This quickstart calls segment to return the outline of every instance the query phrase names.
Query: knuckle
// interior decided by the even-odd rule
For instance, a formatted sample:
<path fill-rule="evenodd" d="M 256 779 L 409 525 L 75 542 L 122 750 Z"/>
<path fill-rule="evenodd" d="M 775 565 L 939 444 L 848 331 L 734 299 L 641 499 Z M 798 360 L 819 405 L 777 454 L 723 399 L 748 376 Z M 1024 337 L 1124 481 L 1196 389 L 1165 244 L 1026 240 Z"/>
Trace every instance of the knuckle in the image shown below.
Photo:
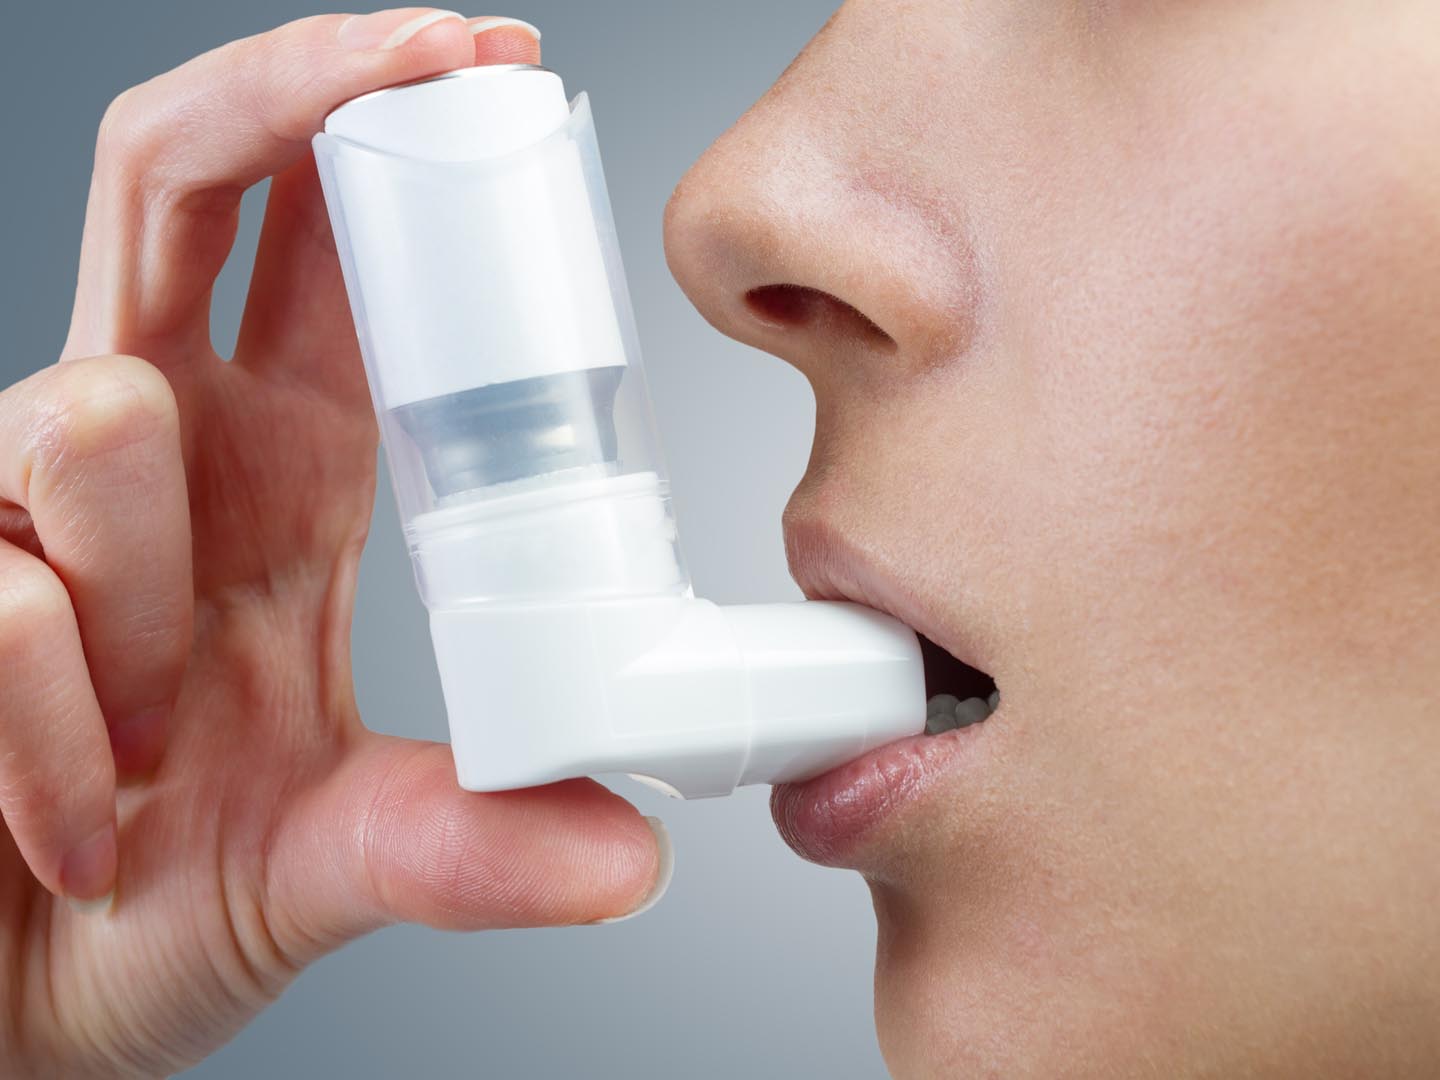
<path fill-rule="evenodd" d="M 0 657 L 12 658 L 32 652 L 45 638 L 47 630 L 63 624 L 71 617 L 70 599 L 63 585 L 51 570 L 38 560 L 26 559 L 15 562 L 0 575 Z"/>
<path fill-rule="evenodd" d="M 10 829 L 44 837 L 59 831 L 51 824 L 56 815 L 51 808 L 59 801 L 60 793 L 56 784 L 50 782 L 47 776 L 31 763 L 22 764 L 11 758 L 0 769 L 0 805 Z"/>
<path fill-rule="evenodd" d="M 96 136 L 93 172 L 93 181 L 120 205 L 142 214 L 150 212 L 153 205 L 162 206 L 183 193 L 176 191 L 174 162 L 177 158 L 173 145 L 186 124 L 183 114 L 194 109 L 182 100 L 167 101 L 162 76 L 125 90 L 112 100 L 102 116 Z"/>
<path fill-rule="evenodd" d="M 82 745 L 66 749 L 65 768 L 57 768 L 54 761 L 27 753 L 21 761 L 12 757 L 0 770 L 0 801 L 7 821 L 13 828 L 24 832 L 39 846 L 50 849 L 62 849 L 65 844 L 68 822 L 99 816 L 93 804 L 102 802 L 113 788 L 113 779 L 104 764 L 105 758 L 89 740 L 78 740 Z"/>
<path fill-rule="evenodd" d="M 116 96 L 105 109 L 98 128 L 96 143 L 96 166 L 104 166 L 122 162 L 133 156 L 145 140 L 149 125 L 145 110 L 138 106 L 139 86 L 128 88 Z"/>
<path fill-rule="evenodd" d="M 148 362 L 129 356 L 103 356 L 57 366 L 36 433 L 37 460 L 42 465 L 60 460 L 90 459 L 178 433 L 178 414 L 173 393 L 165 377 Z"/>

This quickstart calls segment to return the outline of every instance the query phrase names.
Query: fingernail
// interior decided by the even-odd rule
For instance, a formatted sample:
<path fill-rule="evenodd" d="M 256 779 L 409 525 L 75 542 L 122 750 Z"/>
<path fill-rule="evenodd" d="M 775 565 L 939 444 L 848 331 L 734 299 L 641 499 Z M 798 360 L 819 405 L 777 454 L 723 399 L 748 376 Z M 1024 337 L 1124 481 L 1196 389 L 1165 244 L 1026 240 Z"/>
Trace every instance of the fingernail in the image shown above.
<path fill-rule="evenodd" d="M 541 31 L 532 24 L 516 18 L 508 17 L 483 17 L 469 21 L 470 32 L 472 36 L 507 27 L 517 28 L 529 34 L 538 42 L 541 38 Z"/>
<path fill-rule="evenodd" d="M 82 916 L 89 916 L 103 914 L 109 911 L 113 905 L 115 894 L 113 890 L 104 896 L 94 900 L 79 900 L 69 897 L 67 901 L 71 909 Z"/>
<path fill-rule="evenodd" d="M 673 877 L 674 869 L 674 847 L 668 829 L 659 818 L 646 815 L 645 819 L 656 839 L 659 863 L 654 886 L 644 900 L 632 911 L 623 915 L 597 920 L 592 925 L 608 925 L 626 921 L 644 914 L 656 906 L 666 893 Z"/>
<path fill-rule="evenodd" d="M 60 885 L 67 897 L 79 901 L 93 901 L 106 897 L 113 889 L 117 865 L 117 843 L 115 825 L 111 823 L 104 826 L 70 851 L 63 859 L 60 872 Z"/>
<path fill-rule="evenodd" d="M 373 50 L 378 51 L 394 49 L 406 43 L 426 28 L 438 22 L 452 19 L 464 21 L 463 15 L 447 10 L 430 10 L 418 15 L 410 14 L 413 9 L 380 11 L 370 14 L 353 16 L 342 23 L 337 32 L 339 43 L 346 48 L 359 51 Z"/>

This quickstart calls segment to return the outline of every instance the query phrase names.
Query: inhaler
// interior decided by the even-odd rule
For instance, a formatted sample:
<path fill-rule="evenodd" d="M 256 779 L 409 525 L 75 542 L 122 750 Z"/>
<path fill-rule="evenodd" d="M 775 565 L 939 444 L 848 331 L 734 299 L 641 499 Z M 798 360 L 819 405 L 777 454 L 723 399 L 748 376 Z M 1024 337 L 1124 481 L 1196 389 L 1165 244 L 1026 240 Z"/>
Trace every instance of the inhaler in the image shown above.
<path fill-rule="evenodd" d="M 723 607 L 695 597 L 682 558 L 641 366 L 637 337 L 587 97 L 568 102 L 560 77 L 540 66 L 508 65 L 466 69 L 361 96 L 331 112 L 313 145 L 419 592 L 427 608 L 460 785 L 475 792 L 519 788 L 585 775 L 625 773 L 684 798 L 729 794 L 737 785 L 802 780 L 925 727 L 926 700 L 918 639 L 905 625 L 865 607 L 835 601 Z"/>

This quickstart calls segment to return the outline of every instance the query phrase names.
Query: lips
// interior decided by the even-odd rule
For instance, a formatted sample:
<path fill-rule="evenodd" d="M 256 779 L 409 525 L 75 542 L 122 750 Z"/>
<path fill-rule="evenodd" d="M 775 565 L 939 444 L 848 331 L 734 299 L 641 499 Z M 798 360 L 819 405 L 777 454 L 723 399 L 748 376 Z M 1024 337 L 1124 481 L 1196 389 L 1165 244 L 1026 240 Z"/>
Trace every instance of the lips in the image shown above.
<path fill-rule="evenodd" d="M 860 867 L 883 825 L 921 799 L 938 778 L 966 768 L 978 767 L 991 737 L 989 720 L 934 735 L 920 735 L 892 742 L 810 780 L 776 786 L 771 795 L 771 813 L 783 838 L 800 856 L 823 865 Z M 792 574 L 807 598 L 859 602 L 898 619 L 921 635 L 926 668 L 927 695 L 986 696 L 994 687 L 972 645 L 944 624 L 944 613 L 914 598 L 896 576 L 883 571 L 844 536 L 820 520 L 786 520 L 786 543 Z"/>

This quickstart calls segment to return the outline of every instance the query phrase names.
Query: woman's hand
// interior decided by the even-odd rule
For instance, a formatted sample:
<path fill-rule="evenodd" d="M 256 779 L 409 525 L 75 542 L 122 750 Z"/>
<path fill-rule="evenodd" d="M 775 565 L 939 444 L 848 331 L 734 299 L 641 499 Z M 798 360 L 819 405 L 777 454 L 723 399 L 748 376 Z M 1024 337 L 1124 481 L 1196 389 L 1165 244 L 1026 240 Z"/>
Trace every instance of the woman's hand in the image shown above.
<path fill-rule="evenodd" d="M 539 44 L 523 25 L 410 8 L 358 18 L 314 17 L 218 49 L 120 95 L 106 113 L 99 136 L 73 319 L 62 361 L 0 394 L 0 962 L 0 1074 L 74 1075 L 167 1072 L 204 1057 L 274 997 L 302 967 L 350 938 L 399 919 L 461 929 L 582 922 L 620 915 L 643 904 L 661 872 L 655 835 L 633 808 L 588 780 L 487 797 L 458 790 L 446 747 L 379 736 L 361 726 L 353 698 L 348 647 L 355 577 L 373 501 L 377 433 L 308 140 L 334 106 L 365 91 L 471 63 L 537 61 Z M 236 356 L 222 363 L 209 342 L 209 293 L 233 241 L 242 191 L 274 176 Z"/>

